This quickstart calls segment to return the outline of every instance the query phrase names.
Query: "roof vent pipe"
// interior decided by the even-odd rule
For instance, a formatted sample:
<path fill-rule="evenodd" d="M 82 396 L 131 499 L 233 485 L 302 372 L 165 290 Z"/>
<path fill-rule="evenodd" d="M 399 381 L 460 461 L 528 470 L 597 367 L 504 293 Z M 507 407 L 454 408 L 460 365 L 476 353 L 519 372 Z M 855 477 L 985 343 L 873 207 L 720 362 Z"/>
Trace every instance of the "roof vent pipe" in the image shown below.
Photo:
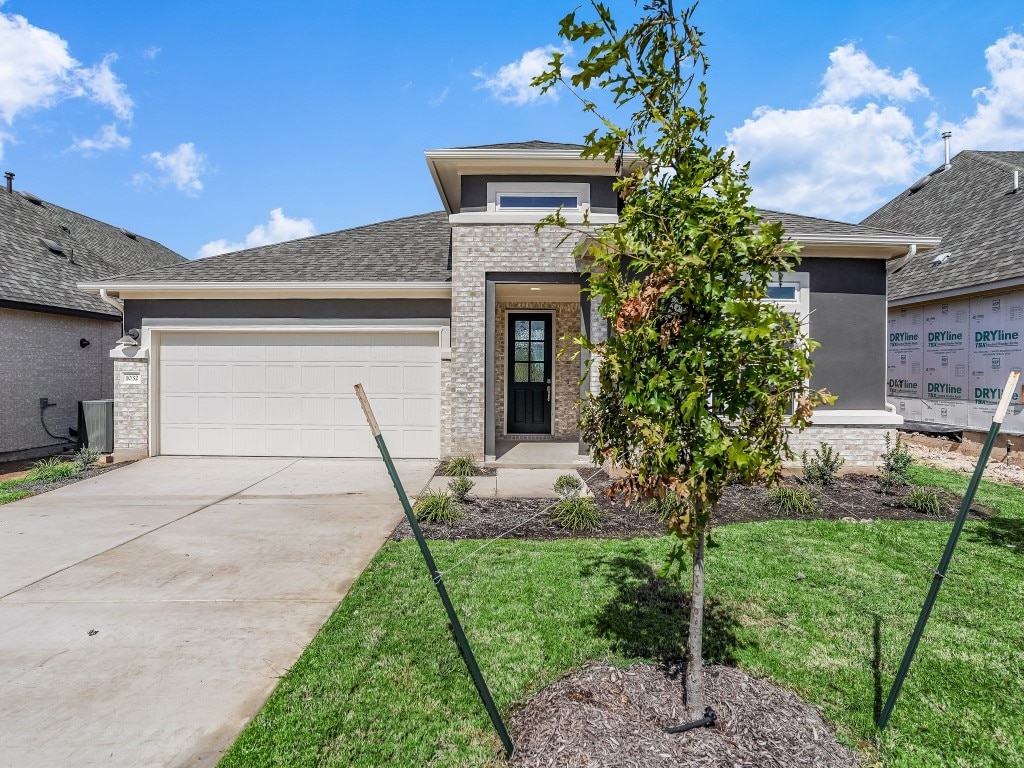
<path fill-rule="evenodd" d="M 8 171 L 3 174 L 6 180 L 6 185 L 8 194 L 13 194 L 13 180 L 15 175 L 12 171 Z"/>
<path fill-rule="evenodd" d="M 1015 169 L 1014 172 L 1013 189 L 1013 193 L 1018 193 L 1020 190 L 1020 171 Z"/>
<path fill-rule="evenodd" d="M 941 134 L 944 144 L 945 155 L 944 170 L 949 170 L 951 166 L 950 159 L 950 139 L 952 135 L 952 131 L 946 131 Z"/>

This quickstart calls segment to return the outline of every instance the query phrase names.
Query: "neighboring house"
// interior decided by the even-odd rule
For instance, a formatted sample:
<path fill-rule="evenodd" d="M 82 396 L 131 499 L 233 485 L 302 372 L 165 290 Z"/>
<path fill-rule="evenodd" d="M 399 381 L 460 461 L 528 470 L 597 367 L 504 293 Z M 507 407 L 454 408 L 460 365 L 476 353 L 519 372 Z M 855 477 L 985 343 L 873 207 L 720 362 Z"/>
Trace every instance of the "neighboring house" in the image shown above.
<path fill-rule="evenodd" d="M 0 187 L 0 460 L 48 455 L 68 444 L 69 428 L 77 427 L 78 401 L 112 397 L 113 366 L 108 353 L 122 333 L 120 312 L 110 304 L 80 291 L 76 284 L 116 272 L 132 271 L 178 263 L 185 259 L 153 241 L 71 211 L 12 188 L 14 175 L 8 172 L 6 187 Z M 41 407 L 43 397 L 52 405 Z"/>
<path fill-rule="evenodd" d="M 608 327 L 581 289 L 580 264 L 572 251 L 578 239 L 553 226 L 536 231 L 536 222 L 560 206 L 568 221 L 581 224 L 585 210 L 594 226 L 618 221 L 613 165 L 579 158 L 580 145 L 531 142 L 427 151 L 425 156 L 445 210 L 91 282 L 81 287 L 94 293 L 102 289 L 125 302 L 125 327 L 139 330 L 141 344 L 115 350 L 116 448 L 137 454 L 372 456 L 376 451 L 351 387 L 359 381 L 365 386 L 395 457 L 494 456 L 501 441 L 538 439 L 578 442 L 577 409 L 584 361 L 566 353 L 565 335 L 583 331 L 598 339 Z M 765 211 L 805 245 L 803 265 L 776 288 L 774 297 L 808 319 L 811 334 L 820 341 L 814 383 L 840 395 L 839 405 L 818 411 L 815 426 L 799 439 L 798 448 L 827 439 L 845 452 L 851 465 L 872 462 L 881 448 L 883 430 L 901 420 L 885 410 L 885 263 L 913 248 L 930 248 L 933 240 L 872 228 Z"/>
<path fill-rule="evenodd" d="M 960 428 L 987 431 L 1010 370 L 1024 367 L 1024 194 L 1024 152 L 964 151 L 865 218 L 864 224 L 928 232 L 941 237 L 941 244 L 933 250 L 893 264 L 889 278 L 889 397 L 908 420 Z M 1008 432 L 1024 432 L 1020 390 L 1004 423 Z"/>

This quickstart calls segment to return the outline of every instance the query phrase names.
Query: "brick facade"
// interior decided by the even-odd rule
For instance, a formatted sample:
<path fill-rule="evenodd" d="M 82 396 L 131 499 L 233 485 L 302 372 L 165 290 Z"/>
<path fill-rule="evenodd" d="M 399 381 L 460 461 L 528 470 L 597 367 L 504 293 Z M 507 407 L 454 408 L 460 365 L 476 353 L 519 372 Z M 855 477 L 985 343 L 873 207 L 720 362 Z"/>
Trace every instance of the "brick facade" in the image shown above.
<path fill-rule="evenodd" d="M 52 453 L 69 443 L 49 437 L 40 420 L 39 400 L 44 397 L 57 405 L 45 409 L 44 420 L 49 431 L 62 437 L 69 437 L 68 427 L 77 428 L 78 420 L 77 404 L 81 400 L 108 399 L 112 397 L 112 366 L 107 353 L 122 332 L 119 317 L 109 321 L 60 314 L 0 308 L 0 459 L 31 458 Z M 80 342 L 83 338 L 90 343 L 83 347 Z"/>
<path fill-rule="evenodd" d="M 810 427 L 802 432 L 792 432 L 789 437 L 789 444 L 796 455 L 796 459 L 791 466 L 800 466 L 800 456 L 805 449 L 809 455 L 823 442 L 827 443 L 845 459 L 844 468 L 869 468 L 878 466 L 880 456 L 885 450 L 884 436 L 887 432 L 894 433 L 896 427 L 840 425 L 822 425 Z M 891 438 L 895 441 L 895 433 Z"/>
<path fill-rule="evenodd" d="M 575 345 L 564 340 L 565 335 L 577 336 L 580 332 L 580 304 L 572 302 L 543 303 L 539 302 L 509 301 L 496 303 L 495 346 L 496 353 L 495 392 L 496 426 L 498 436 L 507 435 L 506 410 L 506 382 L 508 367 L 506 339 L 508 330 L 507 315 L 509 311 L 521 311 L 554 312 L 553 342 L 554 357 L 553 370 L 553 435 L 556 440 L 574 441 L 579 439 L 577 402 L 579 398 L 580 361 L 572 356 Z"/>
<path fill-rule="evenodd" d="M 114 427 L 115 437 L 114 444 L 115 454 L 120 458 L 139 458 L 149 454 L 149 360 L 141 357 L 131 358 L 115 357 L 113 377 L 114 385 Z M 138 382 L 128 382 L 123 374 L 135 372 L 140 374 Z M 121 348 L 117 348 L 111 355 L 117 355 Z M 139 348 L 128 348 L 129 354 Z"/>
<path fill-rule="evenodd" d="M 453 373 L 450 391 L 452 420 L 449 442 L 441 445 L 443 455 L 470 455 L 482 459 L 485 445 L 486 277 L 488 272 L 524 272 L 523 282 L 529 282 L 530 273 L 577 273 L 579 269 L 574 253 L 576 238 L 566 238 L 564 230 L 551 227 L 536 231 L 533 225 L 479 225 L 454 225 L 452 235 L 452 279 L 453 285 L 451 331 L 453 355 Z"/>

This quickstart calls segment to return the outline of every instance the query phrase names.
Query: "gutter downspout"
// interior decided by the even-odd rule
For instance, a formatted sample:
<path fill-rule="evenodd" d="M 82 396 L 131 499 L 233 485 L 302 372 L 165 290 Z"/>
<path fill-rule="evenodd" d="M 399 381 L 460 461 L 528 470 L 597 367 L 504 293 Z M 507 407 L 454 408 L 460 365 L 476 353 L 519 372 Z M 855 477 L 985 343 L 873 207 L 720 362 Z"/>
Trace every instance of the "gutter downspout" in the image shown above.
<path fill-rule="evenodd" d="M 886 266 L 886 273 L 887 277 L 900 269 L 914 257 L 917 253 L 917 243 L 909 244 L 907 253 L 903 256 Z M 884 407 L 886 411 L 894 414 L 898 412 L 895 404 L 889 402 L 883 397 Z M 888 321 L 888 291 L 886 291 L 887 297 L 886 318 L 886 328 Z"/>
<path fill-rule="evenodd" d="M 896 272 L 912 259 L 917 253 L 917 243 L 908 245 L 908 250 L 906 254 L 887 264 L 886 269 L 887 276 Z"/>
<path fill-rule="evenodd" d="M 117 310 L 120 314 L 122 318 L 122 337 L 126 330 L 124 326 L 124 301 L 109 295 L 106 288 L 99 288 L 99 296 L 103 301 Z"/>
<path fill-rule="evenodd" d="M 123 317 L 124 311 L 124 302 L 109 295 L 106 288 L 99 288 L 99 296 L 104 302 L 118 310 Z"/>

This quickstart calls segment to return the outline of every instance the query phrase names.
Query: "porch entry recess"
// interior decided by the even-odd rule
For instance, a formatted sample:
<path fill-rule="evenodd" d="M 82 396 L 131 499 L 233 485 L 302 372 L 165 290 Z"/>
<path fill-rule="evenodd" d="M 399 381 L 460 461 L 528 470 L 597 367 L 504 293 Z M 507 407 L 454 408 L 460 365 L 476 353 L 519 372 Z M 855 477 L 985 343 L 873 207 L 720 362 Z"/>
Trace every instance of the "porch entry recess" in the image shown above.
<path fill-rule="evenodd" d="M 532 313 L 510 312 L 508 316 L 507 343 L 507 401 L 506 430 L 508 435 L 523 434 L 550 434 L 552 430 L 552 381 L 553 363 L 552 359 L 553 315 L 549 313 Z"/>

